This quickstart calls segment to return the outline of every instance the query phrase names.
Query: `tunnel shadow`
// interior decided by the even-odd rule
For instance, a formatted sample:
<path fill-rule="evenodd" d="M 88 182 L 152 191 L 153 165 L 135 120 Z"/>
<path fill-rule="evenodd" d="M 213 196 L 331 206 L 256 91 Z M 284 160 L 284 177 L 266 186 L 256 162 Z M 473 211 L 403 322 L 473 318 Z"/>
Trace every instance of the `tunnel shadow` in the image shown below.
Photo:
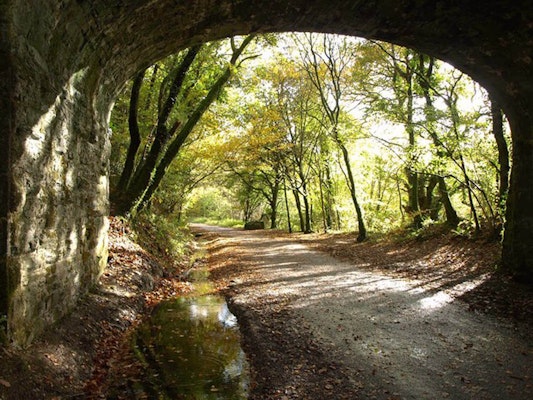
<path fill-rule="evenodd" d="M 10 367 L 2 370 L 2 379 L 9 383 L 9 387 L 0 386 L 0 397 L 19 399 L 56 398 L 96 398 L 98 393 L 105 388 L 105 376 L 110 366 L 109 359 L 121 349 L 124 332 L 136 324 L 140 316 L 149 309 L 145 296 L 154 288 L 154 280 L 161 276 L 163 269 L 156 259 L 139 246 L 134 246 L 128 241 L 124 245 L 115 240 L 111 244 L 107 267 L 96 286 L 79 299 L 72 312 L 47 328 L 31 345 L 27 351 L 6 350 L 0 353 L 0 364 Z"/>

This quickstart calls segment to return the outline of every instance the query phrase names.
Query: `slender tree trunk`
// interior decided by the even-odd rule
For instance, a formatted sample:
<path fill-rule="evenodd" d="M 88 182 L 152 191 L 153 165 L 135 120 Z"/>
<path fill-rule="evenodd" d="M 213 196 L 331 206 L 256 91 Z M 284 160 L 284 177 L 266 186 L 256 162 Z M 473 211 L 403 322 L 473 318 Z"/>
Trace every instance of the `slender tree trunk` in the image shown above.
<path fill-rule="evenodd" d="M 326 221 L 328 228 L 334 228 L 334 223 L 333 221 L 334 217 L 334 211 L 335 205 L 333 191 L 333 185 L 330 168 L 328 164 L 326 164 L 325 169 L 326 174 L 325 185 L 325 206 L 327 219 Z M 339 229 L 339 221 L 337 221 L 337 229 Z"/>
<path fill-rule="evenodd" d="M 302 185 L 303 192 L 302 195 L 304 206 L 305 228 L 303 232 L 306 233 L 310 233 L 312 232 L 311 221 L 311 215 L 310 206 L 307 189 L 307 186 L 304 182 Z"/>
<path fill-rule="evenodd" d="M 153 179 L 149 179 L 146 185 L 136 185 L 133 192 L 129 193 L 130 209 L 135 206 L 138 211 L 142 210 L 149 201 L 165 175 L 167 169 L 177 155 L 187 138 L 209 107 L 218 97 L 222 89 L 231 76 L 232 70 L 236 64 L 238 59 L 246 47 L 253 39 L 255 35 L 249 35 L 243 41 L 239 47 L 234 49 L 232 57 L 228 66 L 223 73 L 212 86 L 209 91 L 189 117 L 186 122 L 181 128 L 174 139 L 168 146 L 153 173 Z M 136 204 L 135 203 L 137 199 L 141 200 Z"/>
<path fill-rule="evenodd" d="M 286 183 L 285 176 L 283 179 L 284 194 L 287 217 L 288 229 L 289 233 L 292 233 L 292 225 L 291 220 L 290 211 L 287 193 Z"/>
<path fill-rule="evenodd" d="M 475 230 L 476 235 L 481 232 L 481 228 L 477 212 L 474 201 L 473 190 L 463 154 L 459 151 L 459 166 L 463 175 L 464 182 L 466 187 L 472 216 L 474 220 Z M 458 142 L 460 141 L 458 130 L 459 118 L 457 107 L 456 100 L 450 99 L 447 102 L 450 111 L 452 123 L 452 127 L 455 137 Z"/>
<path fill-rule="evenodd" d="M 270 217 L 271 223 L 270 228 L 272 229 L 276 229 L 277 227 L 277 207 L 278 203 L 279 185 L 279 180 L 278 182 L 277 178 L 273 188 L 272 189 L 272 198 L 270 203 L 271 211 L 271 219 Z"/>
<path fill-rule="evenodd" d="M 344 144 L 337 139 L 337 142 L 342 152 L 346 170 L 347 170 L 348 184 L 349 189 L 353 204 L 356 212 L 358 225 L 358 231 L 357 242 L 361 242 L 367 239 L 367 233 L 363 218 L 362 211 L 356 196 L 355 189 L 355 182 L 352 171 L 348 151 Z"/>
<path fill-rule="evenodd" d="M 409 146 L 408 155 L 409 163 L 406 170 L 408 185 L 408 196 L 409 212 L 411 213 L 413 220 L 413 226 L 416 230 L 422 227 L 422 217 L 418 200 L 419 182 L 418 173 L 412 168 L 415 161 L 414 151 L 416 143 L 413 119 L 413 99 L 412 78 L 410 72 L 408 76 L 407 107 L 407 115 L 406 128 L 409 140 Z"/>
<path fill-rule="evenodd" d="M 327 233 L 328 229 L 327 218 L 327 212 L 326 212 L 324 196 L 322 172 L 320 170 L 318 175 L 319 181 L 319 185 L 320 201 L 322 214 L 322 218 L 324 233 Z"/>
<path fill-rule="evenodd" d="M 136 75 L 133 82 L 130 98 L 128 120 L 130 141 L 123 170 L 117 187 L 117 191 L 122 192 L 126 188 L 131 177 L 134 167 L 136 155 L 141 143 L 140 129 L 138 123 L 138 108 L 140 91 L 144 78 L 146 69 Z"/>
<path fill-rule="evenodd" d="M 404 209 L 403 202 L 402 197 L 403 199 L 401 188 L 400 180 L 398 179 L 397 178 L 396 184 L 398 196 L 398 202 L 402 225 L 404 223 L 405 219 Z"/>
<path fill-rule="evenodd" d="M 250 221 L 251 217 L 251 208 L 249 199 L 248 198 L 245 200 L 244 215 L 244 223 L 246 223 Z"/>
<path fill-rule="evenodd" d="M 509 186 L 509 173 L 510 169 L 509 152 L 503 129 L 503 116 L 500 105 L 492 98 L 491 99 L 492 129 L 497 146 L 498 151 L 499 169 L 499 191 L 498 206 L 499 214 L 501 215 L 504 209 L 504 205 Z"/>
<path fill-rule="evenodd" d="M 305 232 L 305 230 L 304 215 L 303 217 L 301 202 L 298 190 L 296 189 L 292 189 L 293 195 L 295 199 L 295 202 L 299 218 L 300 228 L 300 232 Z"/>
<path fill-rule="evenodd" d="M 159 114 L 154 139 L 150 150 L 143 161 L 138 167 L 134 176 L 127 190 L 127 197 L 137 199 L 141 193 L 149 184 L 153 172 L 159 158 L 166 144 L 171 137 L 171 133 L 167 125 L 170 114 L 177 101 L 178 94 L 182 87 L 187 73 L 198 53 L 201 46 L 195 46 L 190 48 L 182 61 L 178 67 L 167 97 Z"/>
<path fill-rule="evenodd" d="M 481 232 L 481 228 L 476 208 L 474 203 L 472 191 L 472 185 L 470 181 L 470 178 L 467 171 L 465 162 L 464 161 L 464 157 L 460 154 L 460 162 L 461 168 L 465 182 L 466 187 L 471 211 L 474 221 L 475 229 L 475 233 L 478 234 Z"/>

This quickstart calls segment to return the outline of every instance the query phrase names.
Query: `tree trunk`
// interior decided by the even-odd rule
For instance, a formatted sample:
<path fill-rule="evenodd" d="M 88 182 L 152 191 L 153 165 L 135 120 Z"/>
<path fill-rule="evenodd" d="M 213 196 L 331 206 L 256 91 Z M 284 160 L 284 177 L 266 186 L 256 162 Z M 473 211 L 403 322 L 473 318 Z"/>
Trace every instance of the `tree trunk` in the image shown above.
<path fill-rule="evenodd" d="M 466 165 L 463 153 L 459 152 L 458 160 L 459 159 L 458 165 L 460 168 L 463 175 L 464 183 L 466 187 L 468 196 L 469 203 L 475 227 L 475 234 L 477 235 L 481 232 L 481 228 L 477 211 L 474 202 L 474 197 L 473 190 L 469 174 Z M 451 116 L 452 124 L 452 129 L 454 133 L 455 137 L 458 142 L 460 141 L 460 137 L 458 131 L 459 120 L 459 116 L 457 108 L 457 99 L 449 99 L 447 102 Z"/>
<path fill-rule="evenodd" d="M 446 224 L 452 228 L 456 228 L 460 220 L 450 200 L 447 186 L 444 177 L 438 177 L 438 188 L 440 197 L 440 201 L 441 201 L 444 207 L 446 218 Z"/>
<path fill-rule="evenodd" d="M 243 41 L 239 47 L 233 49 L 232 57 L 229 64 L 226 68 L 223 73 L 212 86 L 207 94 L 198 105 L 181 128 L 175 138 L 168 146 L 164 154 L 155 168 L 150 173 L 148 181 L 144 185 L 137 181 L 132 191 L 128 190 L 129 210 L 135 207 L 137 211 L 142 210 L 149 201 L 165 175 L 167 169 L 178 153 L 189 135 L 212 103 L 216 100 L 224 86 L 230 78 L 238 59 L 247 46 L 253 39 L 255 35 L 249 35 Z M 153 179 L 149 178 L 153 175 Z M 137 202 L 138 198 L 141 201 Z"/>
<path fill-rule="evenodd" d="M 311 216 L 310 205 L 308 196 L 307 191 L 307 186 L 304 182 L 302 185 L 302 189 L 303 191 L 302 195 L 304 206 L 304 218 L 305 218 L 304 222 L 305 224 L 303 232 L 306 233 L 310 233 L 312 232 L 311 223 Z"/>
<path fill-rule="evenodd" d="M 400 92 L 398 103 L 405 114 L 404 125 L 408 135 L 407 164 L 405 170 L 407 181 L 408 204 L 407 210 L 412 219 L 412 226 L 416 229 L 422 228 L 422 218 L 419 205 L 419 189 L 418 180 L 419 178 L 414 165 L 416 162 L 415 148 L 416 144 L 414 121 L 414 94 L 413 90 L 414 68 L 413 60 L 410 60 L 407 52 L 404 60 L 393 59 L 395 67 L 395 74 L 401 78 L 407 89 L 404 89 L 402 85 L 394 89 Z M 404 109 L 402 99 L 404 93 L 406 103 Z"/>
<path fill-rule="evenodd" d="M 367 233 L 363 218 L 362 211 L 356 196 L 355 189 L 355 183 L 351 167 L 348 151 L 344 144 L 337 139 L 337 142 L 342 152 L 345 165 L 347 171 L 348 185 L 351 197 L 356 213 L 358 225 L 358 231 L 357 242 L 361 242 L 367 239 Z"/>
<path fill-rule="evenodd" d="M 327 219 L 326 221 L 328 228 L 335 228 L 334 223 L 334 211 L 335 207 L 333 191 L 333 185 L 330 168 L 328 164 L 326 164 L 325 169 L 326 169 L 325 190 L 325 206 Z M 339 228 L 340 221 L 337 221 L 336 225 L 336 229 L 340 229 Z"/>
<path fill-rule="evenodd" d="M 292 233 L 292 225 L 291 220 L 290 211 L 287 194 L 286 181 L 284 176 L 283 180 L 283 184 L 284 192 L 285 202 L 287 217 L 288 229 L 289 233 Z"/>
<path fill-rule="evenodd" d="M 167 97 L 161 109 L 158 117 L 154 140 L 150 149 L 143 162 L 139 165 L 131 182 L 126 191 L 126 195 L 129 203 L 138 199 L 144 190 L 149 184 L 152 174 L 165 145 L 171 137 L 171 133 L 167 125 L 168 119 L 172 110 L 176 103 L 179 92 L 183 85 L 187 72 L 192 64 L 199 51 L 201 46 L 195 46 L 190 48 L 182 61 L 178 67 Z"/>
<path fill-rule="evenodd" d="M 432 175 L 419 174 L 418 185 L 418 202 L 421 214 L 424 219 L 429 215 L 431 219 L 432 212 L 435 205 L 434 200 L 433 192 L 437 184 L 437 180 L 436 176 Z"/>
<path fill-rule="evenodd" d="M 270 228 L 272 229 L 276 229 L 277 227 L 277 207 L 278 203 L 279 185 L 279 181 L 280 180 L 276 179 L 274 186 L 272 189 L 272 197 L 270 202 L 271 214 L 270 223 L 271 221 Z"/>
<path fill-rule="evenodd" d="M 432 79 L 433 81 L 434 58 L 429 56 L 427 66 L 426 68 L 425 62 L 426 56 L 422 54 L 419 54 L 419 70 L 418 81 L 423 92 L 426 104 L 425 110 L 426 120 L 429 134 L 437 151 L 436 152 L 438 157 L 444 157 L 447 152 L 442 150 L 442 144 L 433 128 L 436 117 L 430 90 Z M 460 221 L 451 201 L 446 183 L 443 176 L 438 176 L 438 185 L 439 195 L 445 211 L 447 225 L 453 228 L 457 227 Z"/>
<path fill-rule="evenodd" d="M 300 232 L 305 232 L 305 226 L 300 197 L 297 189 L 293 189 L 292 191 L 295 199 L 295 202 L 299 218 L 300 228 Z"/>
<path fill-rule="evenodd" d="M 511 172 L 511 176 L 506 211 L 506 219 L 502 252 L 502 268 L 506 271 L 514 274 L 517 280 L 533 283 L 533 235 L 532 231 L 533 223 L 533 177 L 533 142 L 531 138 L 533 134 L 533 92 L 528 97 L 512 99 L 514 108 L 509 109 L 506 113 L 511 126 L 513 144 L 512 149 L 513 160 Z"/>
<path fill-rule="evenodd" d="M 320 202 L 322 214 L 322 218 L 324 233 L 328 233 L 327 213 L 325 205 L 324 192 L 323 188 L 324 184 L 323 181 L 322 172 L 320 169 L 319 172 L 318 176 L 319 182 L 319 186 Z"/>
<path fill-rule="evenodd" d="M 416 230 L 422 227 L 422 216 L 420 210 L 418 198 L 419 184 L 419 178 L 417 173 L 413 168 L 413 163 L 416 161 L 413 153 L 416 144 L 413 117 L 413 101 L 412 78 L 409 72 L 409 77 L 407 81 L 408 85 L 407 97 L 407 113 L 406 128 L 409 140 L 408 159 L 408 164 L 406 171 L 408 186 L 408 201 L 409 211 L 413 219 L 413 226 Z"/>
<path fill-rule="evenodd" d="M 491 99 L 492 129 L 497 146 L 498 151 L 499 171 L 499 185 L 498 208 L 499 214 L 501 215 L 504 209 L 504 203 L 507 196 L 509 185 L 509 172 L 510 168 L 509 157 L 509 152 L 503 129 L 503 116 L 500 105 L 492 98 Z"/>
<path fill-rule="evenodd" d="M 146 70 L 145 69 L 138 73 L 134 79 L 131 91 L 129 107 L 128 121 L 130 141 L 123 169 L 117 188 L 119 193 L 125 190 L 128 184 L 134 169 L 135 159 L 136 155 L 141 143 L 140 132 L 138 122 L 138 108 L 140 92 Z"/>
<path fill-rule="evenodd" d="M 130 197 L 134 201 L 138 198 L 142 198 L 136 207 L 138 211 L 142 210 L 160 184 L 169 166 L 178 153 L 185 141 L 200 119 L 210 106 L 217 98 L 222 88 L 229 79 L 231 75 L 231 70 L 229 66 L 223 74 L 214 84 L 206 96 L 200 103 L 180 130 L 176 137 L 168 147 L 156 168 L 152 180 L 149 180 L 147 186 L 140 185 L 134 188 L 136 192 Z"/>
<path fill-rule="evenodd" d="M 424 206 L 431 220 L 436 221 L 438 220 L 438 217 L 440 206 L 439 202 L 435 201 L 433 193 L 438 184 L 439 177 L 432 175 L 429 179 L 428 183 L 425 189 L 425 204 Z"/>

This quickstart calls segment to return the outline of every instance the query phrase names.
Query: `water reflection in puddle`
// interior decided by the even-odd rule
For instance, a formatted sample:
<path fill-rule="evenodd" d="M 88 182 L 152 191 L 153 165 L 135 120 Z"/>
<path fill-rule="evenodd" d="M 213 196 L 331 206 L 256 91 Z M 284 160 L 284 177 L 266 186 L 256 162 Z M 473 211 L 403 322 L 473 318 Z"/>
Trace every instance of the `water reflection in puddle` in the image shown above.
<path fill-rule="evenodd" d="M 157 399 L 204 399 L 208 400 L 229 399 L 246 399 L 248 390 L 248 368 L 245 355 L 240 346 L 240 334 L 235 316 L 230 312 L 224 299 L 219 296 L 204 295 L 196 297 L 185 297 L 165 302 L 158 306 L 150 319 L 139 328 L 137 336 L 137 354 L 143 358 L 147 370 L 145 374 L 146 382 L 141 386 Z"/>

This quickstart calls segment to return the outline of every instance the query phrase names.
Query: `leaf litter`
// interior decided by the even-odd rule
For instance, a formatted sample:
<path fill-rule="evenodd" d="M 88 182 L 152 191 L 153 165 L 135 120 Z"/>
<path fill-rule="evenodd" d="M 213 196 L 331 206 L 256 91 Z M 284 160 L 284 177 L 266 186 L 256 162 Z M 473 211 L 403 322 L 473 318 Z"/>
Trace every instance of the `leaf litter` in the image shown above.
<path fill-rule="evenodd" d="M 402 316 L 410 307 L 396 307 L 387 287 L 380 288 L 381 296 L 370 293 L 353 301 L 355 291 L 353 281 L 336 288 L 331 277 L 323 271 L 306 278 L 300 262 L 293 262 L 279 274 L 272 276 L 264 261 L 282 251 L 286 241 L 290 241 L 291 252 L 304 256 L 308 247 L 365 271 L 407 281 L 409 289 L 415 293 L 446 293 L 445 301 L 459 300 L 480 318 L 487 315 L 500 321 L 516 335 L 531 344 L 532 302 L 531 290 L 494 271 L 499 252 L 498 244 L 443 235 L 421 240 L 368 242 L 356 245 L 354 235 L 289 235 L 275 231 L 249 233 L 237 239 L 225 236 L 224 230 L 204 231 L 199 236 L 209 250 L 206 261 L 217 289 L 226 296 L 231 309 L 238 317 L 244 336 L 244 347 L 252 367 L 251 399 L 390 399 L 409 398 L 399 391 L 397 382 L 410 373 L 389 361 L 401 350 L 381 347 L 372 329 L 380 329 L 389 341 L 394 339 L 395 329 L 410 329 Z M 142 367 L 137 360 L 128 356 L 131 335 L 138 323 L 160 300 L 190 292 L 190 285 L 183 277 L 188 264 L 177 265 L 174 271 L 164 270 L 158 261 L 133 241 L 127 223 L 111 218 L 109 262 L 97 288 L 81 300 L 75 311 L 45 332 L 29 349 L 4 348 L 0 353 L 0 399 L 106 398 L 112 386 L 116 398 L 130 398 Z M 486 394 L 486 387 L 495 385 L 509 398 L 529 398 L 533 389 L 531 374 L 508 367 L 510 358 L 523 365 L 531 365 L 531 347 L 516 346 L 510 356 L 494 354 L 494 365 L 504 372 L 497 382 L 483 376 L 473 378 L 468 370 L 461 369 L 466 357 L 476 357 L 483 349 L 477 344 L 482 338 L 462 338 L 459 333 L 451 334 L 442 327 L 431 339 L 448 350 L 451 355 L 439 370 L 421 369 L 416 373 L 444 378 L 446 385 L 437 393 L 443 397 L 462 398 L 457 393 L 497 398 Z M 375 297 L 385 299 L 379 306 L 380 313 L 362 318 L 355 306 Z M 409 357 L 418 363 L 426 362 L 429 357 L 421 347 Z M 253 242 L 254 258 L 240 244 L 255 240 L 252 235 L 259 235 L 259 241 Z M 392 309 L 396 316 L 387 323 L 379 315 Z M 353 359 L 364 350 L 372 354 L 373 359 Z M 299 293 L 294 292 L 294 283 L 287 279 L 289 271 L 295 281 L 300 280 Z M 477 281 L 477 286 L 465 291 L 461 283 Z M 335 319 L 330 331 L 324 322 L 326 317 Z M 432 327 L 435 322 L 429 317 L 422 325 Z M 308 290 L 312 287 L 329 288 L 330 284 L 333 290 Z M 363 330 L 353 330 L 354 323 L 363 326 Z M 428 392 L 425 398 L 435 398 L 435 393 Z M 311 318 L 306 310 L 316 313 Z"/>

